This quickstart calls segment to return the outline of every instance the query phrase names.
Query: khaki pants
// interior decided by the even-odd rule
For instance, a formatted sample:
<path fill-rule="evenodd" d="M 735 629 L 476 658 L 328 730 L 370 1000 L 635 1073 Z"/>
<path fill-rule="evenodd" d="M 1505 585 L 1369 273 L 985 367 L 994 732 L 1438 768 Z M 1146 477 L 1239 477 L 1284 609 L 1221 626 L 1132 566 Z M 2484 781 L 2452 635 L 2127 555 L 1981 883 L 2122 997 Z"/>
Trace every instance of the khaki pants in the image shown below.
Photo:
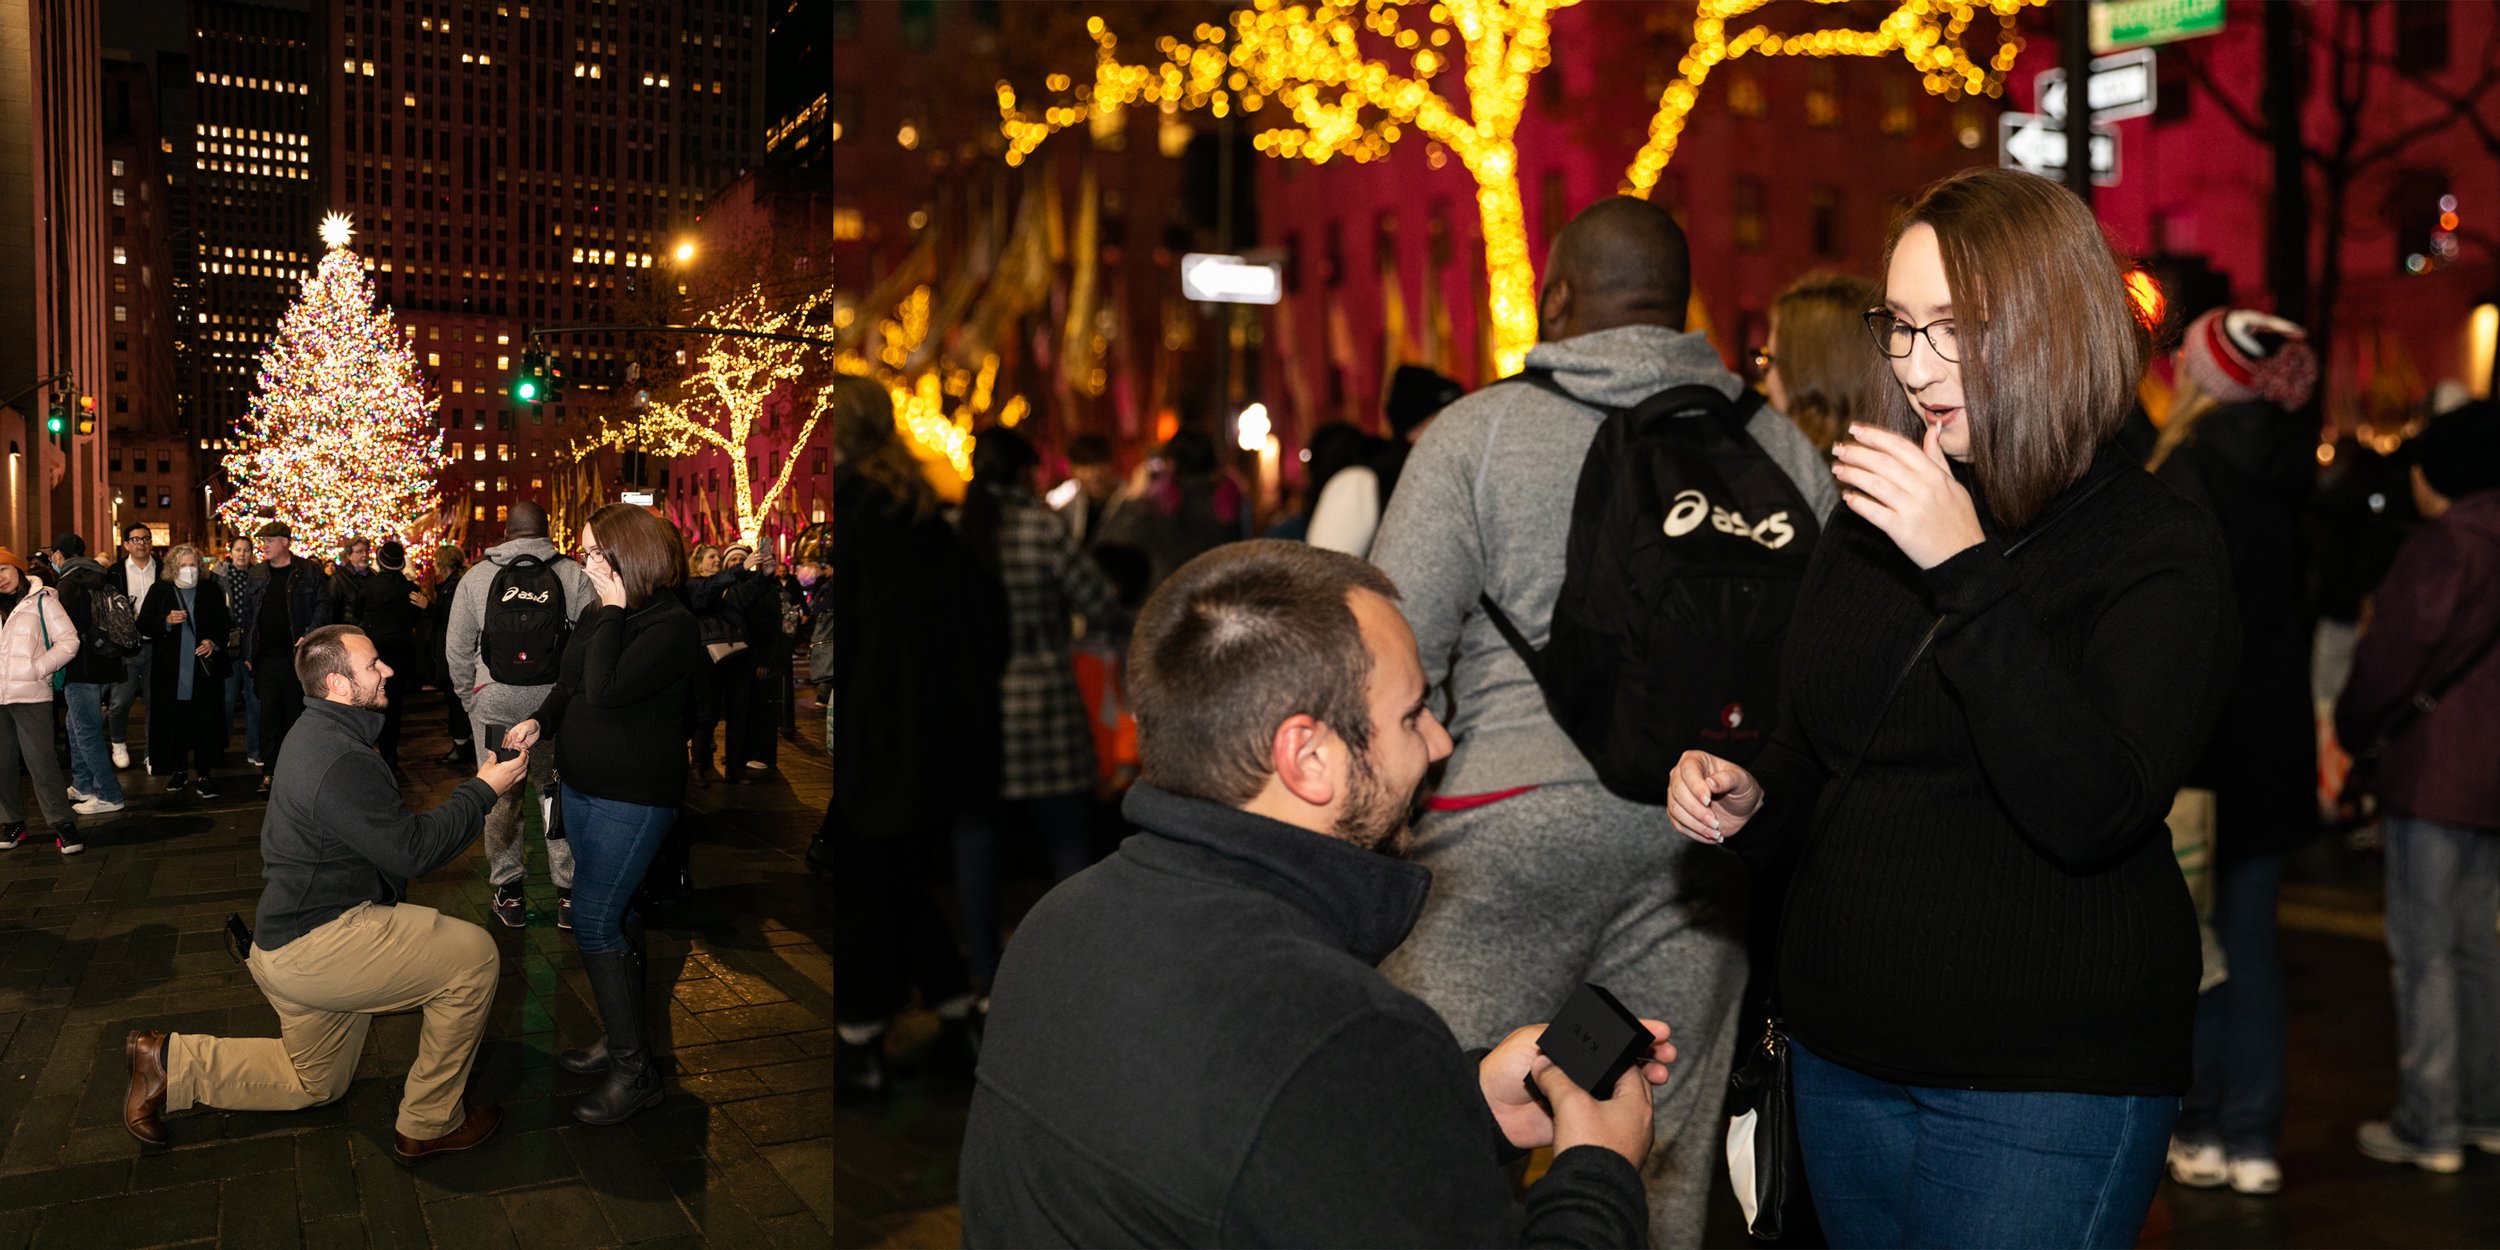
<path fill-rule="evenodd" d="M 373 1016 L 418 1008 L 424 1015 L 415 1064 L 410 1070 L 396 1125 L 399 1134 L 419 1141 L 444 1136 L 463 1123 L 461 1100 L 498 982 L 499 951 L 483 928 L 419 905 L 364 903 L 273 952 L 254 946 L 247 965 L 280 1019 L 280 1038 L 221 1038 L 175 1033 L 167 1043 L 167 1111 L 203 1104 L 227 1110 L 291 1110 L 327 1103 L 346 1093 Z"/>

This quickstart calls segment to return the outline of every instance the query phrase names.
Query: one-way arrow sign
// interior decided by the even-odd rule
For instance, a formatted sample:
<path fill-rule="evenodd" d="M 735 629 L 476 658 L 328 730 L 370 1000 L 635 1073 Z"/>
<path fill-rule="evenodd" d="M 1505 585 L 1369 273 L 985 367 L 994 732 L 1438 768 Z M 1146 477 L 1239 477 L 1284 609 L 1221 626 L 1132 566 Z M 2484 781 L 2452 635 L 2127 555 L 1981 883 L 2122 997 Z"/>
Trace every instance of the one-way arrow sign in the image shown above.
<path fill-rule="evenodd" d="M 2146 47 L 2092 60 L 2089 81 L 2090 108 L 2095 122 L 2107 122 L 2152 115 L 2157 105 L 2156 53 Z M 2067 93 L 2063 69 L 2051 69 L 2034 76 L 2038 111 L 2049 118 L 2053 126 L 2065 116 Z"/>
<path fill-rule="evenodd" d="M 2008 113 L 1999 115 L 2000 165 L 2051 178 L 2063 178 L 2067 160 L 2067 140 L 2058 121 L 2044 114 Z M 2091 172 L 2094 185 L 2111 186 L 2119 182 L 2118 134 L 2114 126 L 2094 125 L 2091 140 Z"/>

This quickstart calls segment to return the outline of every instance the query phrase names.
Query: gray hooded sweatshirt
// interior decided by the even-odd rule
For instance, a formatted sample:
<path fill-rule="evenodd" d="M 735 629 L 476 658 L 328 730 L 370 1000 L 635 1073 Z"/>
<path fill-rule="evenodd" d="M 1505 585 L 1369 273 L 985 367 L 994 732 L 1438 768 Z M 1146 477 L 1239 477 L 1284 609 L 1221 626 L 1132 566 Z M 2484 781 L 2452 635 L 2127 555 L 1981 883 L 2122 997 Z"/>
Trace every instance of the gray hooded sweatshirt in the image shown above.
<path fill-rule="evenodd" d="M 460 578 L 447 623 L 445 646 L 449 682 L 473 718 L 493 725 L 512 726 L 532 717 L 549 692 L 551 685 L 515 687 L 494 683 L 483 660 L 482 633 L 491 587 L 502 566 L 523 554 L 552 562 L 564 587 L 567 619 L 576 622 L 599 598 L 579 562 L 561 555 L 547 538 L 516 538 L 487 550 L 483 559 Z"/>
<path fill-rule="evenodd" d="M 1370 557 L 1396 584 L 1439 710 L 1448 707 L 1455 749 L 1440 789 L 1452 797 L 1595 779 L 1595 772 L 1549 714 L 1538 685 L 1477 605 L 1480 592 L 1497 601 L 1533 644 L 1544 646 L 1564 575 L 1567 533 L 1582 466 L 1604 414 L 1528 384 L 1488 387 L 1457 401 L 1435 418 L 1407 461 Z M 1671 387 L 1706 383 L 1734 399 L 1743 386 L 1702 334 L 1633 325 L 1538 345 L 1526 358 L 1529 367 L 1550 370 L 1563 389 L 1592 403 L 1626 408 Z M 1793 422 L 1766 407 L 1752 417 L 1747 431 L 1790 477 L 1821 519 L 1828 517 L 1839 497 L 1826 464 Z"/>

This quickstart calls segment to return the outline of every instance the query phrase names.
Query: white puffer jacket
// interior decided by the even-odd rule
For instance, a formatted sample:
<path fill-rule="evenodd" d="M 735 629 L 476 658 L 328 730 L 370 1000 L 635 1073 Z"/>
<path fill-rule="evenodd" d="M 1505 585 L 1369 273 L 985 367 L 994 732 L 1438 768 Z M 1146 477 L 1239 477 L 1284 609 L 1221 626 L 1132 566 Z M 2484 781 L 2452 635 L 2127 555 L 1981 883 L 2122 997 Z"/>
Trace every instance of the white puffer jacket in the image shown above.
<path fill-rule="evenodd" d="M 30 589 L 0 625 L 0 704 L 47 703 L 53 698 L 50 675 L 68 664 L 80 649 L 77 633 L 53 589 L 43 585 Z"/>

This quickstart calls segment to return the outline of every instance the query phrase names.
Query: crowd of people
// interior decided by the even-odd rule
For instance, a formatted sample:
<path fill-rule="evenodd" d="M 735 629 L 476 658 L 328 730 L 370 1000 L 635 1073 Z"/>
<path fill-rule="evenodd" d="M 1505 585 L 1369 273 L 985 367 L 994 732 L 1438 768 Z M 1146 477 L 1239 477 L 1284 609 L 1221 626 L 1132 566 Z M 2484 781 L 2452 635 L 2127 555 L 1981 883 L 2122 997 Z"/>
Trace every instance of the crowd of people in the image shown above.
<path fill-rule="evenodd" d="M 407 901 L 407 883 L 460 859 L 483 837 L 495 922 L 526 928 L 524 790 L 533 787 L 557 898 L 545 915 L 577 944 L 601 1024 L 597 1035 L 556 1057 L 566 1070 L 599 1078 L 574 1109 L 585 1124 L 620 1123 L 663 1096 L 645 1005 L 643 906 L 686 885 L 687 787 L 753 779 L 775 767 L 778 737 L 796 735 L 793 649 L 830 650 L 830 570 L 812 555 L 785 574 L 764 550 L 695 548 L 653 510 L 618 503 L 590 517 L 567 552 L 551 541 L 545 509 L 526 501 L 509 509 L 504 540 L 471 566 L 448 544 L 415 571 L 401 542 L 353 540 L 327 565 L 297 555 L 288 523 L 274 519 L 251 535 L 257 557 L 213 558 L 191 543 L 158 555 L 149 526 L 127 527 L 119 559 L 104 567 L 68 532 L 29 562 L 0 549 L 0 756 L 0 851 L 24 844 L 26 777 L 56 849 L 71 855 L 140 797 L 134 770 L 162 781 L 157 805 L 219 798 L 238 713 L 266 812 L 260 828 L 262 895 L 237 951 L 278 1016 L 278 1038 L 222 1038 L 141 1028 L 129 1034 L 125 1126 L 150 1146 L 172 1141 L 164 1116 L 197 1104 L 233 1110 L 302 1108 L 343 1096 L 374 1015 L 414 1009 L 425 1015 L 393 1142 L 402 1163 L 473 1146 L 493 1133 L 501 1113 L 463 1098 L 498 980 L 499 948 L 483 928 Z M 440 688 L 451 711 L 449 764 L 477 763 L 477 774 L 421 815 L 403 800 L 402 715 L 421 686 Z M 725 719 L 731 728 L 715 767 L 713 727 Z M 809 680 L 822 684 L 831 658 L 815 654 Z M 143 705 L 138 753 L 128 728 Z"/>
<path fill-rule="evenodd" d="M 2089 209 L 2053 182 L 1989 169 L 1939 181 L 1899 218 L 1879 281 L 1810 273 L 1778 297 L 1750 385 L 1685 318 L 1690 292 L 1684 235 L 1665 210 L 1625 197 L 1593 204 L 1553 240 L 1524 373 L 1478 391 L 1411 367 L 1393 379 L 1387 437 L 1333 424 L 1310 432 L 1299 497 L 1253 542 L 1253 502 L 1187 429 L 1126 480 L 1099 437 L 1068 442 L 1069 481 L 1044 502 L 1036 445 L 1014 430 L 982 430 L 961 504 L 942 501 L 904 446 L 882 392 L 863 384 L 836 406 L 835 793 L 818 859 L 836 871 L 836 1101 L 883 1098 L 896 1080 L 889 1025 L 914 999 L 942 1021 L 927 1070 L 976 1084 L 960 1182 L 967 1244 L 1694 1243 L 1728 1157 L 1728 1073 L 1761 1046 L 1785 1056 L 1801 1164 L 1787 1191 L 1834 1245 L 2132 1245 L 2161 1177 L 2260 1196 L 2280 1190 L 2286 1006 L 2274 917 L 2285 859 L 2320 833 L 2322 750 L 2357 757 L 2344 808 L 2374 816 L 2384 850 L 2400 1049 L 2393 1116 L 2353 1127 L 2360 1153 L 2441 1173 L 2500 1136 L 2500 407 L 2446 399 L 2394 460 L 2318 437 L 2317 362 L 2299 325 L 2247 307 L 2212 308 L 2161 343 Z M 1613 1090 L 1580 1090 L 1538 1052 L 1537 1031 L 1582 982 L 1606 986 L 1655 1036 Z M 1000 871 L 1018 849 L 1056 884 L 1000 948 Z M 1507 1161 L 1550 1145 L 1551 1168 L 1515 1202 Z M 960 929 L 933 892 L 951 863 Z"/>

